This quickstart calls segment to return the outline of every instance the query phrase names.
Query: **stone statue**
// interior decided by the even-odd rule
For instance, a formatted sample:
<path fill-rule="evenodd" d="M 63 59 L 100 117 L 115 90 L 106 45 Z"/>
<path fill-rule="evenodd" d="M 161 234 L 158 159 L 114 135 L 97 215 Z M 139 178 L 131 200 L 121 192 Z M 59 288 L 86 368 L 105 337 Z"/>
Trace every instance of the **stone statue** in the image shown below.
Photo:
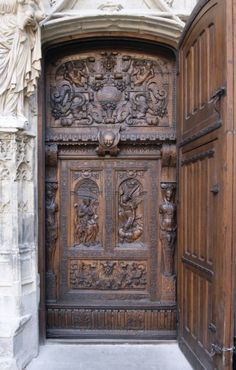
<path fill-rule="evenodd" d="M 162 184 L 162 186 L 164 193 L 163 201 L 159 208 L 159 211 L 161 215 L 160 232 L 160 239 L 162 243 L 163 259 L 163 267 L 164 271 L 163 272 L 165 276 L 172 276 L 174 273 L 174 258 L 176 235 L 176 231 L 177 227 L 176 220 L 176 206 L 173 201 L 173 191 L 174 191 L 173 187 L 166 184 Z"/>
<path fill-rule="evenodd" d="M 26 121 L 24 109 L 24 101 L 25 97 L 30 96 L 35 90 L 36 85 L 40 72 L 41 47 L 40 38 L 40 30 L 39 23 L 43 18 L 43 10 L 41 0 L 0 0 L 0 96 L 0 126 L 11 125 L 15 122 L 21 123 L 23 128 Z"/>

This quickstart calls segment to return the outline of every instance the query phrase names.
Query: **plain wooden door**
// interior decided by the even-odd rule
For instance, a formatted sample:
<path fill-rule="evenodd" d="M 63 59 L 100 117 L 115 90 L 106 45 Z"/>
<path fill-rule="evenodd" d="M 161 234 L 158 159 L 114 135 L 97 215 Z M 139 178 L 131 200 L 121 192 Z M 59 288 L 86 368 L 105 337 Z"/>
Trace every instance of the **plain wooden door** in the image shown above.
<path fill-rule="evenodd" d="M 178 207 L 179 211 L 178 222 L 178 288 L 179 316 L 179 345 L 195 369 L 232 369 L 233 311 L 233 218 L 234 200 L 233 196 L 234 184 L 233 168 L 234 162 L 234 93 L 233 24 L 236 2 L 229 0 L 211 0 L 199 2 L 187 26 L 180 44 L 179 56 L 178 103 L 179 187 Z"/>

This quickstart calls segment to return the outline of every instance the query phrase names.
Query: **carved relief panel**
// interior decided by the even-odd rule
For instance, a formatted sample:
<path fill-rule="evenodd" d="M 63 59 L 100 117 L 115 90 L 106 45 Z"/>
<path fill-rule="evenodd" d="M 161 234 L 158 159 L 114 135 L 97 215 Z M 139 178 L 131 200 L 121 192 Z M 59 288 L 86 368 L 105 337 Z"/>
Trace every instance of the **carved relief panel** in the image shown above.
<path fill-rule="evenodd" d="M 116 291 L 143 290 L 148 297 L 153 297 L 157 294 L 156 287 L 156 270 L 157 266 L 156 251 L 158 242 L 156 233 L 157 225 L 157 215 L 156 208 L 152 202 L 152 198 L 157 202 L 158 193 L 155 187 L 159 170 L 159 164 L 157 160 L 124 160 L 114 159 L 102 160 L 96 159 L 88 161 L 78 160 L 62 161 L 61 168 L 61 181 L 62 203 L 61 208 L 63 256 L 61 260 L 62 282 L 62 291 L 87 289 Z M 149 269 L 150 263 L 154 268 Z"/>
<path fill-rule="evenodd" d="M 162 126 L 167 127 L 173 125 L 173 96 L 174 70 L 173 65 L 169 59 L 136 52 L 107 49 L 101 51 L 82 53 L 59 59 L 50 68 L 48 80 L 48 118 L 49 126 L 54 128 L 67 127 L 87 127 L 108 124 L 119 124 L 125 127 L 133 127 L 137 126 L 152 127 Z"/>

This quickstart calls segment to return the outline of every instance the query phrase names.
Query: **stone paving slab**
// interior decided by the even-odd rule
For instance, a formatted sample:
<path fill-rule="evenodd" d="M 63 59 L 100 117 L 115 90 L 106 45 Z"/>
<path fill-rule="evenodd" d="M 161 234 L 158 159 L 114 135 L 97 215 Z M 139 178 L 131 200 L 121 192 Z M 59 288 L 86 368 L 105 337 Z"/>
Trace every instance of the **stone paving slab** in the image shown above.
<path fill-rule="evenodd" d="M 27 366 L 26 370 L 122 370 L 184 370 L 191 370 L 192 368 L 187 361 L 176 343 L 148 344 L 72 344 L 52 343 L 50 342 L 40 348 L 40 355 Z"/>

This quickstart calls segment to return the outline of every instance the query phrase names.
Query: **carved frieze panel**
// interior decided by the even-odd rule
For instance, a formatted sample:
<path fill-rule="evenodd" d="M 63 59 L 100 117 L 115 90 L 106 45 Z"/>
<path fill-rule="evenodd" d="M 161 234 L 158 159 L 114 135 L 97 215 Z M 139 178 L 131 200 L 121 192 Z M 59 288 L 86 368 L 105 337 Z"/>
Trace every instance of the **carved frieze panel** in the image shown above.
<path fill-rule="evenodd" d="M 144 261 L 132 261 L 102 260 L 98 261 L 94 260 L 93 261 L 79 260 L 70 260 L 70 287 L 73 289 L 87 289 L 110 290 L 130 290 L 128 289 L 142 290 L 146 289 L 148 284 L 147 277 L 147 263 Z"/>
<path fill-rule="evenodd" d="M 173 99 L 174 67 L 172 62 L 166 58 L 146 54 L 113 50 L 106 50 L 90 53 L 83 53 L 65 57 L 53 63 L 48 72 L 48 101 L 50 108 L 48 114 L 49 127 L 84 127 L 97 126 L 105 124 L 118 124 L 127 127 L 139 126 L 143 127 L 172 126 L 173 118 Z"/>
<path fill-rule="evenodd" d="M 72 308 L 66 307 L 58 308 L 58 306 L 54 307 L 50 305 L 47 312 L 49 329 L 65 328 L 68 329 L 97 329 L 126 331 L 149 330 L 153 331 L 156 330 L 162 330 L 161 335 L 163 338 L 163 330 L 176 330 L 176 311 L 175 307 L 169 309 L 161 308 L 129 309 L 128 307 L 119 309 L 111 307 L 101 308 Z M 122 338 L 123 332 L 122 331 L 121 336 Z M 156 337 L 158 334 L 156 331 Z"/>

